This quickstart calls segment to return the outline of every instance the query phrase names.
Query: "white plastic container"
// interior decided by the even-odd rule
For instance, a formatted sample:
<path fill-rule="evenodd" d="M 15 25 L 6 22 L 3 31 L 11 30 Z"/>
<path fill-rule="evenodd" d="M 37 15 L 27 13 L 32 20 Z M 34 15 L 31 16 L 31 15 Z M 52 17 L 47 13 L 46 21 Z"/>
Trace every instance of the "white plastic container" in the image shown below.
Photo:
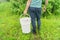
<path fill-rule="evenodd" d="M 30 33 L 30 28 L 31 18 L 27 17 L 23 17 L 25 18 L 20 18 L 20 22 L 23 34 L 24 33 Z"/>

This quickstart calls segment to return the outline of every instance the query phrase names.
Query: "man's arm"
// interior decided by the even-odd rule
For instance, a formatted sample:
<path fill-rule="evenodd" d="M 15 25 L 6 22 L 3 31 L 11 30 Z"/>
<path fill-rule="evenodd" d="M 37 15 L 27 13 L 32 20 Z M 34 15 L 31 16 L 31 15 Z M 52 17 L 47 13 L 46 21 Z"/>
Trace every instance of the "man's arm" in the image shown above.
<path fill-rule="evenodd" d="M 45 4 L 43 10 L 45 12 L 46 12 L 46 8 L 48 4 L 48 0 L 45 0 Z"/>
<path fill-rule="evenodd" d="M 49 5 L 48 4 L 48 0 L 45 0 L 45 6 Z"/>
<path fill-rule="evenodd" d="M 24 9 L 24 14 L 26 14 L 30 5 L 31 1 L 32 0 L 28 0 L 26 6 L 25 11 Z"/>

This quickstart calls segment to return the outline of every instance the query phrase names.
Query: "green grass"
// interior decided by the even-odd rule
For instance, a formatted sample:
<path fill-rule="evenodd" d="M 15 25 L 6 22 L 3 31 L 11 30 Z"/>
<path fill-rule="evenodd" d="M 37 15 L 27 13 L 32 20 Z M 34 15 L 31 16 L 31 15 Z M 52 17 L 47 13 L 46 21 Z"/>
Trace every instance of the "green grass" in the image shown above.
<path fill-rule="evenodd" d="M 33 39 L 33 34 L 32 33 L 30 34 L 22 34 L 21 25 L 20 27 L 19 17 L 20 19 L 19 15 L 12 15 L 10 8 L 12 6 L 8 4 L 10 3 L 5 4 L 7 3 L 3 3 L 1 4 L 0 5 L 0 40 L 29 40 L 29 38 Z M 42 40 L 60 40 L 60 18 L 58 17 L 53 16 L 49 16 L 46 20 L 46 18 L 41 18 L 41 30 L 40 31 L 41 35 L 38 36 L 41 36 Z M 30 36 L 31 34 L 31 38 Z M 10 6 L 7 6 L 8 5 Z"/>

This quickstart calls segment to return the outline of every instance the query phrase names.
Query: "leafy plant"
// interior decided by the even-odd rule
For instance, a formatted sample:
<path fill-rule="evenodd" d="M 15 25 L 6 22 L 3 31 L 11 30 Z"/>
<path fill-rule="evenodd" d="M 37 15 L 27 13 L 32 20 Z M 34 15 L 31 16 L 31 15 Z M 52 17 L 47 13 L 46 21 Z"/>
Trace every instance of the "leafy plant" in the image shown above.
<path fill-rule="evenodd" d="M 46 8 L 48 8 L 45 10 L 47 11 L 43 13 L 44 18 L 46 16 L 52 15 L 50 14 L 55 15 L 59 15 L 60 13 L 59 9 L 60 11 L 60 0 L 56 1 L 58 0 L 48 0 L 48 4 Z M 43 4 L 44 6 L 44 1 L 46 0 L 43 0 Z"/>

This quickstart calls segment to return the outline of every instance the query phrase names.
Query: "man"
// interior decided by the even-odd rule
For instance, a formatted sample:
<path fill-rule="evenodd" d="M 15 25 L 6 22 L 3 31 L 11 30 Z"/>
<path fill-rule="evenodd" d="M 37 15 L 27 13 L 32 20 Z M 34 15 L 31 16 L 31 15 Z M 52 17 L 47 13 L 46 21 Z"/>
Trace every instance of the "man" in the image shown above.
<path fill-rule="evenodd" d="M 27 12 L 29 9 L 29 13 L 31 17 L 31 20 L 33 29 L 32 30 L 33 34 L 36 34 L 36 22 L 35 22 L 37 18 L 38 30 L 39 32 L 40 28 L 41 21 L 40 20 L 41 12 L 42 6 L 41 8 L 42 2 L 42 0 L 28 0 L 26 6 L 25 11 L 24 9 L 24 14 L 25 16 Z M 48 0 L 45 0 L 44 12 L 46 9 L 46 5 L 48 4 Z"/>

